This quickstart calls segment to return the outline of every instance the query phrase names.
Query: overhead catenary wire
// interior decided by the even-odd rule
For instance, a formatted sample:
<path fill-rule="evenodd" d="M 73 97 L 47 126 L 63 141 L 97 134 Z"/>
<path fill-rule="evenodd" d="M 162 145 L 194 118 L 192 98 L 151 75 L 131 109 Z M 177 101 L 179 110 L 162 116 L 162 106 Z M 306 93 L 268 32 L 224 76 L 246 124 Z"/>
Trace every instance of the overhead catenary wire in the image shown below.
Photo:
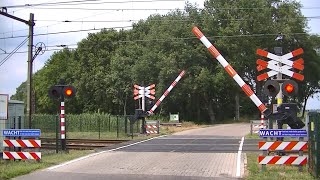
<path fill-rule="evenodd" d="M 27 38 L 19 44 L 13 51 L 8 54 L 8 56 L 7 56 L 1 61 L 0 62 L 0 66 L 2 66 L 11 56 L 17 52 L 17 50 L 18 50 L 27 42 L 28 38 Z"/>
<path fill-rule="evenodd" d="M 172 41 L 174 42 L 180 40 L 189 40 L 198 39 L 195 37 L 177 37 L 175 38 L 167 38 L 159 39 L 161 38 L 153 39 L 143 39 L 129 40 L 125 40 L 113 41 L 113 43 L 129 43 L 134 42 L 132 43 L 143 42 L 159 42 Z M 206 37 L 209 39 L 218 38 L 236 38 L 247 37 L 251 37 L 260 38 L 258 37 L 266 38 L 271 36 L 272 37 L 279 35 L 280 34 L 252 34 L 248 35 L 222 35 L 210 36 Z M 75 48 L 71 48 L 68 46 L 75 46 L 78 44 L 58 44 L 60 45 L 55 45 L 47 46 L 47 48 L 54 47 L 62 47 L 60 48 L 48 49 L 45 50 L 48 51 L 52 51 L 63 50 L 61 48 L 66 48 L 67 46 L 68 48 L 69 49 L 77 49 Z M 301 32 L 303 33 L 290 33 L 290 35 L 304 35 L 308 34 L 305 32 Z M 19 52 L 15 52 L 18 53 L 26 53 L 29 51 L 21 51 Z M 8 54 L 6 53 L 0 53 L 0 55 L 3 54 Z M 285 35 L 289 35 L 287 34 L 282 34 Z M 46 34 L 42 34 L 40 35 L 44 35 Z"/>
<path fill-rule="evenodd" d="M 134 3 L 143 3 L 162 2 L 175 2 L 180 1 L 184 2 L 186 0 L 140 0 L 122 1 L 111 1 L 93 0 L 77 0 L 73 1 L 68 1 L 52 2 L 33 4 L 24 4 L 7 6 L 3 6 L 3 7 L 10 8 L 24 8 L 28 7 L 47 6 L 58 6 L 75 5 L 79 5 L 98 4 L 115 4 Z"/>
<path fill-rule="evenodd" d="M 55 25 L 63 23 L 107 23 L 130 22 L 132 23 L 137 22 L 142 20 L 145 21 L 147 20 L 141 19 L 137 19 L 117 20 L 48 20 L 42 19 L 44 20 L 39 19 L 41 20 L 35 20 L 35 22 L 43 21 L 52 22 L 58 22 L 60 23 L 54 24 Z M 191 22 L 195 20 L 193 19 L 148 19 L 147 21 L 154 22 Z M 309 19 L 319 19 L 320 21 L 320 16 L 310 16 L 306 17 L 295 17 L 283 18 L 279 18 L 279 20 L 283 20 L 302 19 L 302 18 Z M 230 18 L 226 19 L 219 19 L 219 21 L 250 21 L 254 19 L 248 18 L 238 18 L 236 19 Z M 29 29 L 21 29 L 23 30 L 19 30 L 4 32 L 1 34 L 14 33 L 12 32 L 25 31 Z M 2 37 L 1 39 L 7 39 L 14 38 L 16 37 Z M 47 27 L 52 26 L 52 25 L 47 25 L 49 26 L 37 27 L 40 28 Z M 101 28 L 97 28 L 98 30 L 103 29 Z M 19 38 L 23 36 L 17 36 Z M 119 27 L 114 27 L 117 28 Z"/>
<path fill-rule="evenodd" d="M 34 20 L 37 21 L 57 22 L 74 23 L 74 22 L 79 23 L 93 22 L 96 23 L 104 23 L 109 22 L 107 23 L 114 22 L 137 22 L 143 19 L 136 19 L 118 20 L 52 20 L 40 19 L 38 20 Z M 162 22 L 166 21 L 171 22 L 190 22 L 195 20 L 193 19 L 149 19 L 146 21 L 157 22 Z M 288 20 L 297 19 L 301 19 L 305 18 L 306 19 L 320 19 L 320 16 L 310 16 L 306 17 L 294 17 L 282 18 L 278 18 L 278 20 Z M 229 18 L 227 19 L 217 19 L 220 21 L 246 21 L 255 20 L 252 18 L 238 18 L 232 19 L 234 18 Z"/>

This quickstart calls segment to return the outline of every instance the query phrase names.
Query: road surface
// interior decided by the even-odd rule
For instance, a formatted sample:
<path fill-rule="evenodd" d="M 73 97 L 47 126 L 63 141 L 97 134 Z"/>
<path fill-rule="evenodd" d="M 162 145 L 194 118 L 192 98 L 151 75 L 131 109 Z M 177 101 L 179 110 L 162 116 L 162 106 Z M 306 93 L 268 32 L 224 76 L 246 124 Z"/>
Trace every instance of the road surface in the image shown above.
<path fill-rule="evenodd" d="M 63 164 L 15 178 L 21 180 L 30 180 L 39 179 L 52 180 L 75 179 L 79 180 L 92 179 L 96 180 L 101 179 L 109 179 L 120 180 L 128 179 L 132 180 L 159 179 L 169 180 L 174 179 L 190 179 L 194 180 L 219 179 L 238 179 L 244 177 L 246 158 L 245 154 L 241 151 L 244 138 L 242 137 L 250 132 L 250 124 L 238 123 L 240 124 L 227 124 L 217 125 L 205 128 L 195 129 L 177 133 L 173 135 L 159 137 L 112 149 L 103 149 L 99 152 Z M 247 150 L 256 150 L 257 144 L 250 141 L 244 149 Z"/>

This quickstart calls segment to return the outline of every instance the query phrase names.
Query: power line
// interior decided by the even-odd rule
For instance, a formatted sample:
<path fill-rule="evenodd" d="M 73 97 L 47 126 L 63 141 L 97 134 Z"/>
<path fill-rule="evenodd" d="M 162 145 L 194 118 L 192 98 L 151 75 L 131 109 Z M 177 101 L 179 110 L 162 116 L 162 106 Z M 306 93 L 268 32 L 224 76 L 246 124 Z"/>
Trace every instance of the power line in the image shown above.
<path fill-rule="evenodd" d="M 113 29 L 128 28 L 132 28 L 132 25 L 128 26 L 122 26 L 106 28 L 95 28 L 79 30 L 64 31 L 60 32 L 45 33 L 35 34 L 34 36 L 52 35 L 59 34 L 74 33 L 78 32 L 95 31 L 106 29 Z M 69 23 L 76 22 L 80 23 L 85 22 L 105 22 L 103 23 L 110 22 L 136 22 L 140 20 L 113 20 L 107 21 L 109 20 L 101 21 L 79 21 L 65 20 L 63 21 L 59 21 L 57 22 L 62 22 Z M 195 20 L 181 19 L 160 19 L 158 20 L 148 20 L 146 21 L 161 22 L 167 21 L 170 22 L 191 22 Z M 306 17 L 286 18 L 278 18 L 282 20 L 295 19 L 299 19 L 303 18 L 310 19 L 320 19 L 320 16 L 314 16 L 310 17 Z M 225 21 L 249 21 L 254 19 L 243 19 L 239 18 L 241 19 L 220 19 L 218 20 Z M 0 41 L 2 39 L 11 39 L 18 38 L 27 37 L 26 35 L 22 35 L 20 36 L 16 36 L 0 37 Z M 49 21 L 51 21 L 52 20 L 47 20 Z M 46 20 L 42 20 L 45 21 L 47 21 Z"/>
<path fill-rule="evenodd" d="M 180 10 L 182 11 L 186 9 L 172 8 L 134 8 L 136 9 L 130 8 L 122 8 L 124 9 L 116 8 L 90 8 L 72 7 L 40 7 L 36 7 L 32 9 L 38 9 L 55 10 L 79 10 L 96 11 L 165 11 L 176 10 Z"/>
<path fill-rule="evenodd" d="M 56 22 L 75 23 L 73 22 L 80 23 L 89 23 L 93 22 L 98 23 L 117 22 L 136 22 L 141 20 L 142 19 L 137 20 L 139 19 L 133 20 L 130 19 L 126 20 L 79 20 L 81 21 L 77 20 L 34 20 L 37 21 Z M 174 22 L 186 22 L 195 21 L 192 19 L 162 19 L 154 20 L 150 19 L 147 21 L 165 22 L 163 21 Z M 307 19 L 320 19 L 320 16 L 311 16 L 307 17 L 298 17 L 280 18 L 277 19 L 281 20 L 300 19 L 306 18 Z M 220 21 L 244 21 L 255 20 L 253 19 L 248 19 L 242 18 L 234 19 L 230 18 L 228 19 L 217 19 Z"/>
<path fill-rule="evenodd" d="M 17 52 L 18 48 L 19 49 L 27 42 L 28 38 L 27 38 L 17 46 L 13 51 L 8 54 L 8 56 L 7 56 L 0 62 L 0 66 L 2 66 L 13 54 Z"/>
<path fill-rule="evenodd" d="M 107 29 L 117 29 L 130 28 L 133 26 L 119 26 L 119 27 L 103 28 L 95 28 L 80 30 L 63 31 L 57 32 L 48 33 L 44 33 L 34 34 L 34 36 L 38 36 L 51 35 L 61 34 L 72 33 L 80 32 L 93 31 L 97 31 Z M 20 35 L 22 36 L 18 36 L 4 37 L 0 38 L 0 40 L 3 39 L 11 39 L 18 38 L 27 37 L 27 35 Z"/>
<path fill-rule="evenodd" d="M 113 43 L 121 43 L 148 42 L 160 42 L 171 41 L 175 42 L 178 40 L 190 40 L 197 39 L 197 37 L 195 37 L 191 37 L 170 38 L 166 38 L 160 39 L 161 38 L 153 39 L 145 39 L 129 40 L 125 40 L 113 41 Z M 267 34 L 256 34 L 238 35 L 219 35 L 207 37 L 208 39 L 221 38 L 237 38 L 246 37 L 265 38 L 270 36 L 273 37 L 279 35 L 278 33 L 271 33 Z M 62 44 L 58 45 L 54 45 L 48 46 L 46 47 L 62 47 L 60 48 L 58 48 L 48 49 L 45 51 L 51 51 L 62 50 L 61 48 L 76 49 L 78 48 L 74 47 L 76 48 L 70 48 L 67 46 L 74 46 L 78 44 L 70 44 L 68 45 Z M 308 33 L 304 32 L 299 32 L 301 33 L 297 33 L 283 34 L 284 35 L 305 35 Z M 25 53 L 28 51 L 22 51 L 20 52 L 16 52 L 19 53 Z M 3 53 L 1 54 L 5 54 L 7 53 Z"/>
<path fill-rule="evenodd" d="M 52 6 L 71 5 L 80 5 L 97 4 L 115 4 L 134 3 L 141 3 L 160 2 L 170 2 L 185 1 L 183 0 L 141 0 L 123 1 L 115 1 L 99 2 L 96 1 L 102 1 L 100 0 L 76 0 L 74 1 L 67 1 L 57 2 L 47 3 L 29 4 L 6 6 L 3 7 L 7 8 L 23 8 L 27 7 L 46 6 Z"/>

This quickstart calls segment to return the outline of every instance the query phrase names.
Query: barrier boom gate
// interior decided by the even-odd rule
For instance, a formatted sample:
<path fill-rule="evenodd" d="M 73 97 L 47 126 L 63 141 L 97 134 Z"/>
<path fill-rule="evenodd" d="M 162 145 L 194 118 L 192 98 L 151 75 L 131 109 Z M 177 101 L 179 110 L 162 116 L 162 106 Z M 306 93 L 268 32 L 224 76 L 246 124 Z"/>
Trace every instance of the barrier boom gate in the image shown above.
<path fill-rule="evenodd" d="M 153 113 L 155 110 L 161 103 L 164 99 L 170 92 L 175 86 L 179 81 L 185 74 L 185 70 L 183 70 L 183 72 L 182 70 L 176 79 L 175 79 L 169 87 L 157 101 L 155 105 L 148 111 L 148 114 L 153 114 Z"/>
<path fill-rule="evenodd" d="M 237 83 L 251 100 L 252 100 L 261 112 L 262 113 L 268 117 L 271 113 L 271 111 L 267 108 L 266 107 L 254 93 L 251 89 L 249 85 L 247 85 L 232 67 L 225 59 L 220 53 L 210 42 L 199 29 L 200 28 L 194 27 L 193 27 L 192 31 L 198 38 L 208 49 L 211 54 L 215 57 L 228 73 Z"/>

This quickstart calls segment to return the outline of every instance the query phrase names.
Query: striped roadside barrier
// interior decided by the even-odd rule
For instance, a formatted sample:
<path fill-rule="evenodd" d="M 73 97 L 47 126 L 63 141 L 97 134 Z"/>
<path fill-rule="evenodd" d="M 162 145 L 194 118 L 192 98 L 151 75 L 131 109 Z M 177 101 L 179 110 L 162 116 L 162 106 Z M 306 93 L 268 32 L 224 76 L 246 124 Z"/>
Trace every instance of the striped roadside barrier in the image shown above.
<path fill-rule="evenodd" d="M 285 152 L 287 153 L 291 151 L 297 151 L 299 152 L 299 156 L 295 155 L 281 156 L 275 155 L 277 156 L 266 156 L 266 154 L 258 156 L 258 163 L 264 166 L 265 165 L 269 164 L 286 165 L 299 165 L 299 171 L 300 170 L 302 165 L 306 165 L 308 160 L 308 156 L 303 156 L 303 151 L 305 151 L 309 148 L 307 142 L 303 141 L 291 141 L 287 142 L 279 141 L 270 142 L 262 141 L 258 143 L 258 147 L 260 151 L 261 150 L 265 152 L 268 151 L 272 151 Z"/>
<path fill-rule="evenodd" d="M 198 38 L 206 47 L 209 51 L 219 62 L 224 68 L 228 73 L 237 83 L 242 89 L 246 94 L 254 103 L 262 113 L 268 116 L 271 114 L 271 111 L 268 109 L 266 107 L 254 93 L 251 89 L 249 85 L 247 85 L 232 67 L 225 59 L 220 53 L 210 42 L 199 29 L 200 28 L 194 27 L 193 27 L 192 31 Z"/>
<path fill-rule="evenodd" d="M 158 120 L 150 120 L 148 121 L 147 119 L 145 127 L 147 135 L 148 134 L 159 134 L 160 132 L 160 121 Z"/>
<path fill-rule="evenodd" d="M 41 158 L 41 152 L 12 152 L 4 151 L 3 154 L 3 159 L 8 159 L 13 160 L 18 159 L 25 160 L 29 159 L 40 160 Z"/>
<path fill-rule="evenodd" d="M 252 135 L 254 133 L 259 133 L 259 130 L 262 129 L 267 129 L 268 127 L 268 120 L 264 120 L 264 122 L 262 126 L 261 119 L 259 120 L 250 120 L 250 134 Z"/>
<path fill-rule="evenodd" d="M 279 150 L 286 151 L 303 151 L 308 149 L 308 145 L 307 142 L 296 141 L 284 142 L 282 141 L 268 142 L 263 141 L 258 143 L 259 150 L 270 150 L 275 151 Z"/>
<path fill-rule="evenodd" d="M 24 140 L 19 139 L 17 140 L 6 139 L 4 140 L 3 141 L 3 147 L 15 147 L 32 148 L 40 148 L 41 146 L 41 140 L 32 140 L 34 139 Z"/>
<path fill-rule="evenodd" d="M 259 156 L 258 160 L 259 164 L 265 165 L 268 164 L 287 165 L 306 165 L 307 163 L 307 156 Z"/>
<path fill-rule="evenodd" d="M 41 146 L 41 140 L 36 140 L 32 139 L 24 140 L 19 139 L 15 140 L 10 139 L 6 139 L 4 140 L 3 141 L 3 147 L 8 148 L 40 148 Z M 18 152 L 4 151 L 3 154 L 3 159 L 16 160 L 14 159 L 25 160 L 29 159 L 40 160 L 41 158 L 41 152 L 24 152 L 20 151 Z"/>

